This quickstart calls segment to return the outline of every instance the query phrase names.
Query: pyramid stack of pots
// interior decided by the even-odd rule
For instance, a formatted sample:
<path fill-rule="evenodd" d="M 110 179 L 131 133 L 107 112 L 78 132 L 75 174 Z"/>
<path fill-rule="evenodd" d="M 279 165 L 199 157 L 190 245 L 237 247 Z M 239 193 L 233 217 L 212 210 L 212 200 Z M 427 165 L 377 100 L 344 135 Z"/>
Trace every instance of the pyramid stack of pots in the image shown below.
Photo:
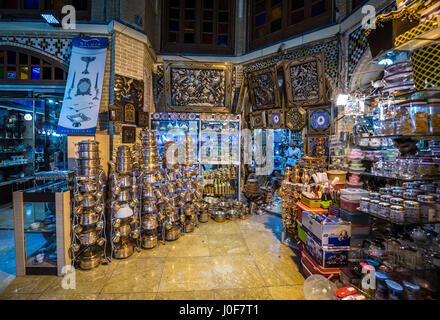
<path fill-rule="evenodd" d="M 164 219 L 163 213 L 159 210 L 159 206 L 163 203 L 163 198 L 160 186 L 161 184 L 162 178 L 156 141 L 156 133 L 148 129 L 144 129 L 141 133 L 141 140 L 142 144 L 140 169 L 142 172 L 140 176 L 142 205 L 141 208 L 141 246 L 145 249 L 151 249 L 157 246 L 161 230 L 160 226 L 163 225 Z"/>
<path fill-rule="evenodd" d="M 164 201 L 163 212 L 165 213 L 164 230 L 164 239 L 168 241 L 175 241 L 181 236 L 181 218 L 179 214 L 180 210 L 178 203 L 179 196 L 177 191 L 178 189 L 177 185 L 180 184 L 181 176 L 178 163 L 178 158 L 177 142 L 171 141 L 166 143 L 166 144 L 162 160 L 163 170 L 166 179 L 163 187 Z"/>
<path fill-rule="evenodd" d="M 72 220 L 72 240 L 73 258 L 75 267 L 85 270 L 89 270 L 98 267 L 102 262 L 107 260 L 106 254 L 105 217 L 104 211 L 105 205 L 104 201 L 105 175 L 101 165 L 99 150 L 99 143 L 93 140 L 85 140 L 76 144 L 76 163 L 74 185 L 74 200 Z"/>
<path fill-rule="evenodd" d="M 138 186 L 136 182 L 136 176 L 134 168 L 134 158 L 129 146 L 119 146 L 117 150 L 113 155 L 113 161 L 111 162 L 112 172 L 110 181 L 111 201 L 111 256 L 118 259 L 124 259 L 130 257 L 138 246 L 138 240 L 140 236 L 139 211 L 140 202 L 139 197 Z"/>

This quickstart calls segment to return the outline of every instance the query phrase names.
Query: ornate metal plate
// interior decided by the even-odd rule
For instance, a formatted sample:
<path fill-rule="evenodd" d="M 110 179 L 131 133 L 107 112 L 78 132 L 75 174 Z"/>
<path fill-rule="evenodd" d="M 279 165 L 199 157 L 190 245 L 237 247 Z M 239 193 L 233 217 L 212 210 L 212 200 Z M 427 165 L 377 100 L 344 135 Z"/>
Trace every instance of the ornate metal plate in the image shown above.
<path fill-rule="evenodd" d="M 195 113 L 209 112 L 230 113 L 232 102 L 231 98 L 232 88 L 232 65 L 228 64 L 198 63 L 193 63 L 181 62 L 175 63 L 167 62 L 164 70 L 165 82 L 166 106 L 167 112 L 197 112 Z"/>
<path fill-rule="evenodd" d="M 269 110 L 268 113 L 268 120 L 269 128 L 278 129 L 283 128 L 285 127 L 284 118 L 284 110 L 282 109 L 275 109 L 273 110 Z"/>
<path fill-rule="evenodd" d="M 286 113 L 286 126 L 290 129 L 295 132 L 300 131 L 306 126 L 307 122 L 307 112 L 302 108 L 291 108 L 293 109 L 289 109 Z"/>
<path fill-rule="evenodd" d="M 131 104 L 126 104 L 124 108 L 124 122 L 128 123 L 132 123 L 134 124 L 136 120 L 136 115 L 135 106 Z"/>
<path fill-rule="evenodd" d="M 296 106 L 306 106 L 317 105 L 326 103 L 325 80 L 324 76 L 323 57 L 321 53 L 320 55 L 309 56 L 297 59 L 284 65 L 284 72 L 285 76 L 288 105 L 291 107 Z"/>
<path fill-rule="evenodd" d="M 115 78 L 114 93 L 115 94 L 114 103 L 120 106 L 125 106 L 126 104 L 130 104 L 134 106 L 136 110 L 140 110 L 143 111 L 144 97 L 144 83 L 142 80 L 138 80 L 115 74 Z"/>
<path fill-rule="evenodd" d="M 278 108 L 280 105 L 280 99 L 279 95 L 278 86 L 277 74 L 274 68 L 268 68 L 255 72 L 251 73 L 248 77 L 249 89 L 250 96 L 252 104 L 252 111 L 259 110 Z"/>
<path fill-rule="evenodd" d="M 311 134 L 324 134 L 329 132 L 330 128 L 330 117 L 331 117 L 329 108 L 325 108 L 327 109 L 309 109 L 308 112 L 309 119 L 308 124 L 308 133 Z"/>
<path fill-rule="evenodd" d="M 136 127 L 128 126 L 123 126 L 122 129 L 122 143 L 135 143 L 136 139 Z"/>
<path fill-rule="evenodd" d="M 251 128 L 252 129 L 261 129 L 266 128 L 266 115 L 265 111 L 260 111 L 262 112 L 254 112 L 250 114 Z"/>

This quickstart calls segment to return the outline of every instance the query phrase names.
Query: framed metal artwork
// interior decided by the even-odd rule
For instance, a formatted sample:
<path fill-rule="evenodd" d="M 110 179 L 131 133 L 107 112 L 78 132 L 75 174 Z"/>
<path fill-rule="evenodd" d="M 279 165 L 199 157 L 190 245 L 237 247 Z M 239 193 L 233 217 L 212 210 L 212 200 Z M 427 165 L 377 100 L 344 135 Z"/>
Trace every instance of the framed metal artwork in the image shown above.
<path fill-rule="evenodd" d="M 280 105 L 280 100 L 278 86 L 277 74 L 275 68 L 267 68 L 262 70 L 251 73 L 248 77 L 249 92 L 251 100 L 252 106 L 253 111 L 278 108 Z"/>
<path fill-rule="evenodd" d="M 123 120 L 123 111 L 121 106 L 114 105 L 110 105 L 109 108 L 109 120 L 113 122 L 122 122 Z"/>
<path fill-rule="evenodd" d="M 323 55 L 320 54 L 296 59 L 288 63 L 284 64 L 284 71 L 286 84 L 287 98 L 288 104 L 290 107 L 297 106 L 304 106 L 321 105 L 326 103 L 325 79 L 323 61 Z"/>
<path fill-rule="evenodd" d="M 330 128 L 330 120 L 331 116 L 329 107 L 325 109 L 308 109 L 308 115 L 309 119 L 308 124 L 308 133 L 313 135 L 314 134 L 325 134 L 329 132 Z"/>
<path fill-rule="evenodd" d="M 232 65 L 224 63 L 200 63 L 178 62 L 166 62 L 164 72 L 164 81 L 166 100 L 166 112 L 192 112 L 201 113 L 205 112 L 224 113 L 230 113 L 232 105 Z"/>
<path fill-rule="evenodd" d="M 138 110 L 137 124 L 138 126 L 143 127 L 147 127 L 149 123 L 149 114 L 147 112 L 139 111 Z"/>
<path fill-rule="evenodd" d="M 307 111 L 302 108 L 295 108 L 287 109 L 285 119 L 287 129 L 288 128 L 295 132 L 297 132 L 303 130 L 307 123 Z"/>
<path fill-rule="evenodd" d="M 138 80 L 115 74 L 114 97 L 114 104 L 121 106 L 125 106 L 126 104 L 130 104 L 134 106 L 135 110 L 139 110 L 143 111 L 144 99 L 144 83 L 142 80 Z"/>
<path fill-rule="evenodd" d="M 266 113 L 265 111 L 262 111 L 258 112 L 254 112 L 250 114 L 251 129 L 262 129 L 266 128 Z"/>
<path fill-rule="evenodd" d="M 282 109 L 275 109 L 273 110 L 269 110 L 268 113 L 268 127 L 273 129 L 277 129 L 284 128 L 285 123 L 284 120 L 284 110 Z"/>
<path fill-rule="evenodd" d="M 136 115 L 135 106 L 131 104 L 126 104 L 124 107 L 124 122 L 129 123 L 133 123 L 133 125 L 136 121 Z"/>
<path fill-rule="evenodd" d="M 122 126 L 122 142 L 123 144 L 130 143 L 135 143 L 136 139 L 136 127 L 132 126 Z"/>

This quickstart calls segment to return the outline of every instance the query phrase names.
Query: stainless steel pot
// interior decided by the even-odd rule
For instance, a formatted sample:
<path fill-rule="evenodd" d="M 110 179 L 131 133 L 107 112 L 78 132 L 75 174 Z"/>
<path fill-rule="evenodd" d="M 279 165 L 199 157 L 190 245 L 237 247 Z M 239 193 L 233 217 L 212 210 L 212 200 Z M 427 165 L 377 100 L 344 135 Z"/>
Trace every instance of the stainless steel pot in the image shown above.
<path fill-rule="evenodd" d="M 144 230 L 153 230 L 157 229 L 158 225 L 158 223 L 156 219 L 150 216 L 143 216 L 141 219 L 141 223 L 143 231 Z"/>
<path fill-rule="evenodd" d="M 99 150 L 99 142 L 92 140 L 85 140 L 80 142 L 74 145 L 77 147 L 78 152 L 90 152 L 90 151 L 94 152 L 98 152 Z"/>
<path fill-rule="evenodd" d="M 199 222 L 203 223 L 207 223 L 209 220 L 209 216 L 207 212 L 206 211 L 202 212 L 199 216 Z"/>
<path fill-rule="evenodd" d="M 156 212 L 157 210 L 157 206 L 152 202 L 148 201 L 144 203 L 142 207 L 143 210 L 141 211 L 145 214 L 152 214 Z"/>
<path fill-rule="evenodd" d="M 229 220 L 234 221 L 238 219 L 239 215 L 238 211 L 233 209 L 228 211 L 228 216 Z"/>
<path fill-rule="evenodd" d="M 134 252 L 134 245 L 130 244 L 124 244 L 120 246 L 115 246 L 113 250 L 113 257 L 117 259 L 125 259 L 131 256 Z"/>
<path fill-rule="evenodd" d="M 102 168 L 100 167 L 98 168 L 76 168 L 76 174 L 79 176 L 96 176 L 102 173 Z"/>
<path fill-rule="evenodd" d="M 79 265 L 80 269 L 85 270 L 90 270 L 95 268 L 99 266 L 101 262 L 102 257 L 102 253 L 98 252 L 95 253 L 81 256 L 79 259 Z"/>
<path fill-rule="evenodd" d="M 122 224 L 117 228 L 117 232 L 119 232 L 121 237 L 126 237 L 130 235 L 131 233 L 131 228 L 130 224 Z"/>
<path fill-rule="evenodd" d="M 226 216 L 225 212 L 221 211 L 217 211 L 213 214 L 212 218 L 217 222 L 225 222 L 226 220 Z"/>
<path fill-rule="evenodd" d="M 89 194 L 89 195 L 84 197 L 82 201 L 80 201 L 79 205 L 81 205 L 85 208 L 95 207 L 93 206 L 97 205 L 96 199 L 94 195 Z"/>
<path fill-rule="evenodd" d="M 99 221 L 101 221 L 102 216 L 93 211 L 88 211 L 90 212 L 85 212 L 79 215 L 79 224 L 82 226 L 87 226 L 92 225 L 98 222 Z"/>
<path fill-rule="evenodd" d="M 125 174 L 130 173 L 133 171 L 133 163 L 131 162 L 117 162 L 116 165 L 116 171 L 121 174 Z"/>
<path fill-rule="evenodd" d="M 168 241 L 174 241 L 178 239 L 179 239 L 180 235 L 180 229 L 175 227 L 171 228 L 173 229 L 167 230 L 166 229 L 165 236 L 165 240 Z"/>
<path fill-rule="evenodd" d="M 142 195 L 144 199 L 155 199 L 156 197 L 156 193 L 152 186 L 151 188 L 151 186 L 144 188 L 142 191 Z"/>
<path fill-rule="evenodd" d="M 77 167 L 82 168 L 95 168 L 100 167 L 101 163 L 100 159 L 75 159 L 76 161 Z"/>
<path fill-rule="evenodd" d="M 132 195 L 131 190 L 124 189 L 126 190 L 121 190 L 121 192 L 116 196 L 116 200 L 119 202 L 130 202 L 132 199 Z"/>
<path fill-rule="evenodd" d="M 116 179 L 117 183 L 117 186 L 120 188 L 124 188 L 131 187 L 133 184 L 133 180 L 131 176 L 127 175 L 122 175 Z"/>
<path fill-rule="evenodd" d="M 90 230 L 78 235 L 81 245 L 85 245 L 87 246 L 95 244 L 98 242 L 99 238 L 98 232 L 95 230 Z"/>
<path fill-rule="evenodd" d="M 141 170 L 144 172 L 148 173 L 155 172 L 159 169 L 160 165 L 159 162 L 155 162 L 157 163 L 145 163 L 141 166 Z"/>
<path fill-rule="evenodd" d="M 78 188 L 81 193 L 95 193 L 97 190 L 98 192 L 98 185 L 96 181 L 80 181 L 82 182 L 78 182 Z"/>
<path fill-rule="evenodd" d="M 141 239 L 141 244 L 144 249 L 151 249 L 157 246 L 158 242 L 158 237 L 156 236 L 148 235 L 144 235 Z"/>
<path fill-rule="evenodd" d="M 195 228 L 195 223 L 191 222 L 187 223 L 185 223 L 184 228 L 184 232 L 186 233 L 190 233 L 194 232 Z"/>
<path fill-rule="evenodd" d="M 143 176 L 143 180 L 144 186 L 146 186 L 154 184 L 158 182 L 160 182 L 159 181 L 156 174 L 154 173 L 148 173 Z"/>
<path fill-rule="evenodd" d="M 76 152 L 76 158 L 82 160 L 89 160 L 87 159 L 94 160 L 100 160 L 100 156 L 99 152 L 89 152 L 85 151 L 83 152 Z"/>

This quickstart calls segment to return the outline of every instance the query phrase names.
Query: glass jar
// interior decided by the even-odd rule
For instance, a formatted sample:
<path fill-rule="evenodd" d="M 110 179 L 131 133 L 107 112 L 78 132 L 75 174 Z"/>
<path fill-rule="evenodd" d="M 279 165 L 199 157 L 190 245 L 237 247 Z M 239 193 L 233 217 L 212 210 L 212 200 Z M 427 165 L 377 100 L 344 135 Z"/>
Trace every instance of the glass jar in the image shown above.
<path fill-rule="evenodd" d="M 417 170 L 419 177 L 429 177 L 434 176 L 438 174 L 438 166 L 436 163 L 430 162 L 422 162 L 418 165 Z"/>
<path fill-rule="evenodd" d="M 404 202 L 404 199 L 400 198 L 393 198 L 390 200 L 390 204 L 393 205 L 403 206 Z"/>
<path fill-rule="evenodd" d="M 389 279 L 389 275 L 386 273 L 381 271 L 377 271 L 375 274 L 376 280 L 376 296 L 375 296 L 377 300 L 386 300 L 388 297 L 388 287 L 385 281 Z"/>
<path fill-rule="evenodd" d="M 402 296 L 403 290 L 402 286 L 396 282 L 391 280 L 385 280 L 388 290 L 388 299 L 391 300 L 402 300 Z"/>
<path fill-rule="evenodd" d="M 393 190 L 392 193 L 393 196 L 397 198 L 402 198 L 405 191 L 403 190 Z"/>
<path fill-rule="evenodd" d="M 436 193 L 437 189 L 438 188 L 434 185 L 423 185 L 421 187 L 420 185 L 420 189 L 424 192 L 429 193 Z"/>
<path fill-rule="evenodd" d="M 418 196 L 421 192 L 420 192 L 417 190 L 413 189 L 409 189 L 404 192 L 403 197 L 406 200 L 411 200 L 416 201 Z"/>
<path fill-rule="evenodd" d="M 420 218 L 421 222 L 426 223 L 431 223 L 436 222 L 437 218 L 436 211 L 436 205 L 434 197 L 426 195 L 420 195 L 418 196 L 418 200 L 420 203 Z"/>
<path fill-rule="evenodd" d="M 418 202 L 414 201 L 405 201 L 404 204 L 406 219 L 409 222 L 416 223 L 420 221 L 420 205 Z"/>
<path fill-rule="evenodd" d="M 431 123 L 430 132 L 433 134 L 439 134 L 440 132 L 440 99 L 431 99 L 429 100 L 430 108 L 430 119 L 431 117 L 430 125 Z"/>
<path fill-rule="evenodd" d="M 409 112 L 411 116 L 412 123 L 413 129 L 413 133 L 418 134 L 428 134 L 430 131 L 430 120 L 429 109 L 425 101 L 419 100 L 421 101 L 413 101 L 410 108 Z"/>
<path fill-rule="evenodd" d="M 390 202 L 393 197 L 392 195 L 387 194 L 385 195 L 381 195 L 380 200 L 382 202 L 390 203 Z"/>
<path fill-rule="evenodd" d="M 420 286 L 417 285 L 406 281 L 403 281 L 403 286 L 405 290 L 405 296 L 406 300 L 418 300 L 420 290 Z"/>
<path fill-rule="evenodd" d="M 405 135 L 409 135 L 413 133 L 414 131 L 412 119 L 411 120 L 410 107 L 411 105 L 409 101 L 405 101 L 398 103 L 396 103 L 396 119 L 398 119 L 396 126 L 396 134 Z"/>
<path fill-rule="evenodd" d="M 370 212 L 374 214 L 378 214 L 379 212 L 379 205 L 380 201 L 378 200 L 370 200 L 369 211 Z"/>
<path fill-rule="evenodd" d="M 370 200 L 380 200 L 380 193 L 370 193 Z"/>
<path fill-rule="evenodd" d="M 381 196 L 382 195 L 392 195 L 392 193 L 391 188 L 380 188 L 379 192 Z"/>
<path fill-rule="evenodd" d="M 380 203 L 379 204 L 379 215 L 380 215 L 385 218 L 389 218 L 390 214 L 390 204 L 386 202 L 382 202 Z"/>
<path fill-rule="evenodd" d="M 361 198 L 360 206 L 360 210 L 364 212 L 369 212 L 370 200 L 370 198 Z"/>
<path fill-rule="evenodd" d="M 404 207 L 397 205 L 394 205 L 390 206 L 390 217 L 391 221 L 400 223 L 404 223 L 405 221 L 405 211 Z"/>

